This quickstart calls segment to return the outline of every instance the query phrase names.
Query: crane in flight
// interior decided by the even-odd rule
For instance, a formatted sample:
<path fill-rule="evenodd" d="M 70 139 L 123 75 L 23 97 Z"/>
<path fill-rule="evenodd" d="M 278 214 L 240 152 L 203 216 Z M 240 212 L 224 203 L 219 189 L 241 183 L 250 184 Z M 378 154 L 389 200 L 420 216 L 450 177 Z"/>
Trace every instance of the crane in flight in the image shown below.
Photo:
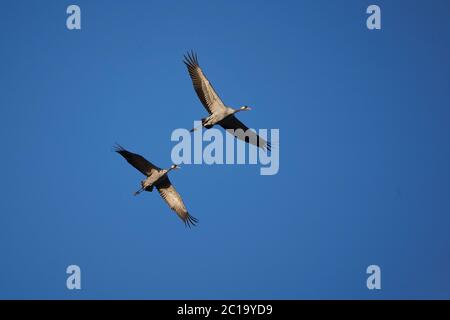
<path fill-rule="evenodd" d="M 244 105 L 236 109 L 229 107 L 224 104 L 203 72 L 199 65 L 197 55 L 193 51 L 184 55 L 184 64 L 186 65 L 193 84 L 194 89 L 202 104 L 210 115 L 201 120 L 201 126 L 208 129 L 217 124 L 219 125 L 239 139 L 268 151 L 271 151 L 271 144 L 252 131 L 248 130 L 248 127 L 236 118 L 235 114 L 242 111 L 248 111 L 252 109 L 248 106 Z M 199 128 L 193 128 L 191 131 L 192 132 Z"/>
<path fill-rule="evenodd" d="M 141 188 L 133 194 L 137 195 L 144 191 L 152 192 L 154 188 L 156 188 L 169 207 L 180 217 L 186 226 L 195 226 L 198 220 L 189 214 L 183 201 L 180 195 L 176 190 L 169 179 L 168 174 L 171 171 L 180 167 L 174 164 L 169 169 L 162 169 L 156 166 L 140 155 L 128 151 L 119 145 L 116 145 L 114 151 L 118 153 L 127 160 L 126 161 L 147 177 L 141 182 Z"/>

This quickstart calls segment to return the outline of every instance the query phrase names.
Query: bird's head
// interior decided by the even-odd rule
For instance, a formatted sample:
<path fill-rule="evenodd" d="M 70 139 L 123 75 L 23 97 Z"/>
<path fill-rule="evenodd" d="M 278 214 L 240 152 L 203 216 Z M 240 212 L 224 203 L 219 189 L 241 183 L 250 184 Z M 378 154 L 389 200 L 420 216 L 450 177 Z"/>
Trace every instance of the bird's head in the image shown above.
<path fill-rule="evenodd" d="M 179 166 L 175 164 L 174 163 L 171 167 L 171 169 L 178 169 L 181 167 Z"/>
<path fill-rule="evenodd" d="M 241 111 L 247 111 L 251 110 L 251 107 L 250 107 L 246 105 L 243 106 L 238 109 Z"/>

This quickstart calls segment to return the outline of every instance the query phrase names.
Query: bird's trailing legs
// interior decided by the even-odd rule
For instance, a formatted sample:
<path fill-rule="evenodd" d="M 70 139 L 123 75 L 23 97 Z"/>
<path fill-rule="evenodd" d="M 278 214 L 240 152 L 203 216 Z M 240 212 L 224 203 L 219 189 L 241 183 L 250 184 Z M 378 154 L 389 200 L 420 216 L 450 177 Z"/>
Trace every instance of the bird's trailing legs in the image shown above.
<path fill-rule="evenodd" d="M 141 181 L 141 189 L 140 189 L 133 194 L 136 196 L 138 195 L 148 188 L 150 188 L 150 191 L 152 191 L 153 187 L 152 188 L 151 184 L 146 183 L 146 180 L 142 180 L 144 181 Z"/>
<path fill-rule="evenodd" d="M 139 194 L 145 190 L 145 187 L 142 187 L 142 188 L 135 192 L 134 193 L 135 196 L 139 195 Z"/>
<path fill-rule="evenodd" d="M 190 132 L 193 132 L 197 130 L 202 127 L 203 127 L 203 124 L 202 124 L 198 126 L 193 128 L 193 129 L 190 130 Z"/>
<path fill-rule="evenodd" d="M 190 132 L 193 132 L 199 129 L 200 128 L 204 127 L 204 128 L 208 129 L 212 128 L 215 124 L 216 123 L 213 118 L 214 117 L 210 116 L 209 117 L 201 119 L 201 125 L 198 126 L 190 130 Z"/>

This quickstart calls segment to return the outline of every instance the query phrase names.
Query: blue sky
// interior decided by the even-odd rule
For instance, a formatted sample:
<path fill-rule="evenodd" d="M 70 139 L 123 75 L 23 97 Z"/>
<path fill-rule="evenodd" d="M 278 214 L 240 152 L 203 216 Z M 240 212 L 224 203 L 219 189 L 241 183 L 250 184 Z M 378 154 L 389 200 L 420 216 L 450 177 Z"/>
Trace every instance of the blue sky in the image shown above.
<path fill-rule="evenodd" d="M 449 127 L 450 22 L 448 1 L 289 1 L 265 3 L 258 1 L 77 1 L 82 10 L 82 30 L 70 31 L 65 28 L 67 1 L 2 1 L 0 25 L 0 133 L 2 144 L 0 196 L 0 298 L 78 298 L 201 299 L 224 298 L 304 299 L 319 298 L 450 298 L 450 168 Z M 252 128 L 280 128 L 280 172 L 275 176 L 261 176 L 257 165 L 189 165 L 170 175 L 191 213 L 201 221 L 197 228 L 188 230 L 155 193 L 132 197 L 143 177 L 110 149 L 115 141 L 164 167 L 170 166 L 171 130 L 192 127 L 193 121 L 205 115 L 181 59 L 190 48 L 197 51 L 201 65 L 224 101 L 230 106 L 250 105 L 254 109 L 238 116 Z M 367 5 L 377 3 L 382 9 L 382 31 L 370 31 L 365 27 Z M 82 291 L 67 291 L 65 269 L 70 263 L 82 267 Z M 366 287 L 366 268 L 375 263 L 382 269 L 382 291 L 369 291 Z"/>

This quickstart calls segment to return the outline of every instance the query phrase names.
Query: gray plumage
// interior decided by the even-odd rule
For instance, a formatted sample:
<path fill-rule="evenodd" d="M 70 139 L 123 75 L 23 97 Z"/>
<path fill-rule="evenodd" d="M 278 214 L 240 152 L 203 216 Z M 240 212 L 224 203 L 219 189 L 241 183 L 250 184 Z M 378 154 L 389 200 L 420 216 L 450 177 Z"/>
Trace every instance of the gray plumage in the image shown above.
<path fill-rule="evenodd" d="M 244 124 L 235 117 L 235 114 L 241 111 L 251 110 L 251 108 L 247 106 L 243 106 L 237 109 L 230 108 L 224 104 L 203 72 L 199 65 L 197 56 L 193 51 L 184 56 L 184 64 L 186 65 L 193 84 L 194 89 L 202 104 L 210 115 L 202 119 L 202 126 L 208 129 L 217 124 L 221 126 L 228 131 L 233 130 L 233 135 L 239 139 L 262 148 L 264 150 L 271 150 L 271 144 L 259 136 L 254 132 L 249 130 Z M 197 130 L 195 128 L 190 131 Z"/>
<path fill-rule="evenodd" d="M 168 174 L 171 170 L 179 168 L 177 165 L 173 165 L 168 169 L 162 169 L 156 166 L 140 155 L 126 150 L 118 144 L 115 148 L 115 152 L 119 153 L 129 163 L 147 177 L 141 183 L 141 189 L 134 193 L 137 195 L 144 191 L 152 192 L 152 191 L 155 186 L 161 196 L 171 209 L 182 219 L 186 226 L 192 227 L 191 225 L 195 226 L 198 220 L 189 214 L 183 201 L 180 195 L 176 190 L 169 179 Z"/>

